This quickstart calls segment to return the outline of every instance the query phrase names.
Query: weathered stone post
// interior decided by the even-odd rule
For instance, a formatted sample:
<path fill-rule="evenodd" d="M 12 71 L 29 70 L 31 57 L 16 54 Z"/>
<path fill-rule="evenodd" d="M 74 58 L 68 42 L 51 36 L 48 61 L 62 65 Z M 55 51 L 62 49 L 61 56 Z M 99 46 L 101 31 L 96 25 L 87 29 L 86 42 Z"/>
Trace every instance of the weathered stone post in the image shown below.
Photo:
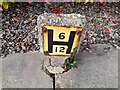
<path fill-rule="evenodd" d="M 85 22 L 85 17 L 79 14 L 51 14 L 45 13 L 43 14 L 42 14 L 39 16 L 37 22 L 38 20 L 37 24 L 38 22 L 37 29 L 38 27 L 39 36 L 40 52 L 42 52 L 44 55 L 45 58 L 46 56 L 46 60 L 43 60 L 43 69 L 45 70 L 49 70 L 47 71 L 54 74 L 58 74 L 58 73 L 60 74 L 64 72 L 64 69 L 62 67 L 65 61 L 65 59 L 67 59 L 69 57 L 74 55 L 74 54 L 79 52 L 80 44 L 80 42 L 82 38 L 82 36 L 79 37 L 80 39 L 78 43 L 78 45 L 76 49 L 74 51 L 76 52 L 71 55 L 67 56 L 63 55 L 65 56 L 53 56 L 55 55 L 51 56 L 47 55 L 44 54 L 43 46 L 44 48 L 43 44 L 44 40 L 43 42 L 43 32 L 42 27 L 45 26 L 57 26 L 72 27 L 79 27 L 84 28 Z M 82 32 L 81 34 L 79 31 L 75 33 L 80 34 L 82 35 Z"/>

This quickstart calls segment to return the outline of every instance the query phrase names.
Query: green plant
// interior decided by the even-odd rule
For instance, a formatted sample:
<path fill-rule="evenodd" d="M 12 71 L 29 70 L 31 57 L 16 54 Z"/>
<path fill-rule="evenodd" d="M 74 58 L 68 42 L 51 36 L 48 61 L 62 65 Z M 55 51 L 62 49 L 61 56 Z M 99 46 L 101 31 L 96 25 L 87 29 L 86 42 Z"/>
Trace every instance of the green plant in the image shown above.
<path fill-rule="evenodd" d="M 4 6 L 3 7 L 4 9 L 8 9 L 11 2 L 15 2 L 15 0 L 0 0 L 0 7 Z"/>
<path fill-rule="evenodd" d="M 68 70 L 73 68 L 77 68 L 76 63 L 77 65 L 77 59 L 75 58 L 67 58 L 65 61 L 64 66 L 66 70 Z"/>

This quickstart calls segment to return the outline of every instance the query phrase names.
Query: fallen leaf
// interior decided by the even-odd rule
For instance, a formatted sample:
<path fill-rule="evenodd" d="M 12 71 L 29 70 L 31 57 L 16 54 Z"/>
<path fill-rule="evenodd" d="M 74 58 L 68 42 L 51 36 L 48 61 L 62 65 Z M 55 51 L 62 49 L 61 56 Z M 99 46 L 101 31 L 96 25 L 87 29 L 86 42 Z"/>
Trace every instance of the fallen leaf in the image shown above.
<path fill-rule="evenodd" d="M 8 2 L 3 2 L 2 4 L 4 8 L 4 9 L 8 9 L 10 3 Z"/>
<path fill-rule="evenodd" d="M 52 10 L 52 13 L 58 13 L 62 11 L 62 9 L 58 8 L 56 8 Z"/>
<path fill-rule="evenodd" d="M 106 32 L 110 32 L 110 29 L 108 27 L 104 27 Z"/>
<path fill-rule="evenodd" d="M 112 15 L 112 12 L 108 12 L 108 15 Z"/>
<path fill-rule="evenodd" d="M 95 27 L 99 29 L 101 27 L 99 25 Z"/>
<path fill-rule="evenodd" d="M 99 6 L 101 7 L 99 8 L 104 10 L 106 7 L 107 6 Z"/>

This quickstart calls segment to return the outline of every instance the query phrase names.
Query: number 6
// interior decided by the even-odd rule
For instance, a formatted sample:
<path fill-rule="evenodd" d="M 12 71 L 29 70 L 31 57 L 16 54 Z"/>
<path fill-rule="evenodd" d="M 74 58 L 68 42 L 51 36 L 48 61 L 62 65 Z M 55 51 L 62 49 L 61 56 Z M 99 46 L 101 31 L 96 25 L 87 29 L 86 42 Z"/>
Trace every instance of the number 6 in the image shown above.
<path fill-rule="evenodd" d="M 60 39 L 64 39 L 65 37 L 65 33 L 60 33 L 59 36 Z"/>

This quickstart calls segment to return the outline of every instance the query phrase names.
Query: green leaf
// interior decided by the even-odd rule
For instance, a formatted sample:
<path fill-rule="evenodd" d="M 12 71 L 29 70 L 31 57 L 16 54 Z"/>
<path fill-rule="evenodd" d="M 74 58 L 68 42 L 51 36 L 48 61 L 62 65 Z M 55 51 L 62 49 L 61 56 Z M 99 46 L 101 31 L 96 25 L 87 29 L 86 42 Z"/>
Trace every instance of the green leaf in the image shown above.
<path fill-rule="evenodd" d="M 3 2 L 3 0 L 0 0 L 0 2 Z"/>
<path fill-rule="evenodd" d="M 0 0 L 0 5 L 2 5 L 3 1 L 4 0 Z"/>
<path fill-rule="evenodd" d="M 4 8 L 4 9 L 8 9 L 9 5 L 9 2 L 3 2 L 3 4 L 2 4 Z"/>
<path fill-rule="evenodd" d="M 76 3 L 80 3 L 80 0 L 75 0 Z"/>
<path fill-rule="evenodd" d="M 89 1 L 90 0 L 85 0 L 85 3 L 88 3 Z"/>
<path fill-rule="evenodd" d="M 14 0 L 8 0 L 8 1 L 13 3 L 14 2 L 16 1 Z"/>

